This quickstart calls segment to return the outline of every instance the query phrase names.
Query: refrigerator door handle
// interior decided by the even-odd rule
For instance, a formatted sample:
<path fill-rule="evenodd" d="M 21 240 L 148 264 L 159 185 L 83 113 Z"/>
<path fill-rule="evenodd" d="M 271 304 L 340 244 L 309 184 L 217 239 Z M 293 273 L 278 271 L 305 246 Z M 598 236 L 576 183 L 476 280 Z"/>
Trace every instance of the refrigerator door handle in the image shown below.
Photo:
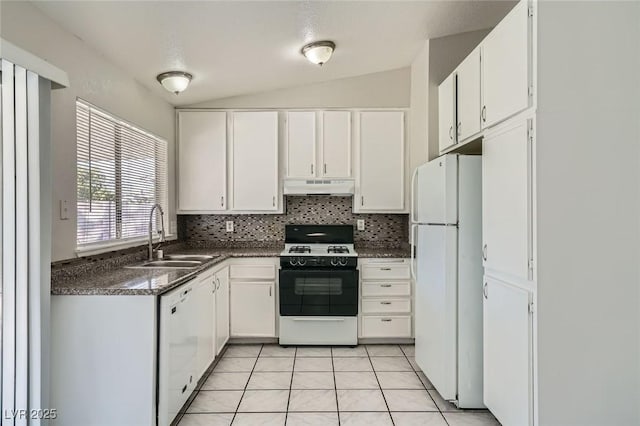
<path fill-rule="evenodd" d="M 415 259 L 416 243 L 415 232 L 419 225 L 415 224 L 411 224 L 411 249 L 410 268 L 411 276 L 415 282 L 417 280 L 416 276 L 415 265 Z"/>
<path fill-rule="evenodd" d="M 410 208 L 411 208 L 410 217 L 411 222 L 416 222 L 415 203 L 415 193 L 416 179 L 419 167 L 416 167 L 413 172 L 412 175 L 411 179 L 410 192 L 411 203 Z"/>

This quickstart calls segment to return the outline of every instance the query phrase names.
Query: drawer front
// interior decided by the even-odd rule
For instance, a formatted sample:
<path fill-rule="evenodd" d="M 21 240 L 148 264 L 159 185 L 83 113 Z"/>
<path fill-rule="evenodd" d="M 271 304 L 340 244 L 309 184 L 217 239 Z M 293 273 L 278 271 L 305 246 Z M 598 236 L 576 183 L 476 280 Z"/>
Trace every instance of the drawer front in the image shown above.
<path fill-rule="evenodd" d="M 362 299 L 362 314 L 381 313 L 411 313 L 411 299 Z"/>
<path fill-rule="evenodd" d="M 382 263 L 370 264 L 365 264 L 361 266 L 361 276 L 363 280 L 376 280 L 399 279 L 410 279 L 410 269 L 409 265 L 403 262 L 404 263 L 390 263 L 386 264 Z"/>
<path fill-rule="evenodd" d="M 230 270 L 230 279 L 240 279 L 244 280 L 251 279 L 259 279 L 272 280 L 276 278 L 276 269 L 275 265 L 231 265 Z"/>
<path fill-rule="evenodd" d="M 411 316 L 362 316 L 362 338 L 387 337 L 396 337 L 400 338 L 411 337 Z"/>
<path fill-rule="evenodd" d="M 362 297 L 373 296 L 411 296 L 411 287 L 410 282 L 379 282 L 377 283 L 363 283 L 362 288 Z"/>

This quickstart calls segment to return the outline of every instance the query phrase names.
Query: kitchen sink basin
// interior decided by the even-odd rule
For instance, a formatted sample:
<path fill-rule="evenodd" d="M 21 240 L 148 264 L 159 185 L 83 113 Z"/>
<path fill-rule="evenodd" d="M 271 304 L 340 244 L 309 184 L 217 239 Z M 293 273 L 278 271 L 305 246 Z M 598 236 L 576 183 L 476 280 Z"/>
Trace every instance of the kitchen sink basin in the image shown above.
<path fill-rule="evenodd" d="M 180 269 L 186 269 L 195 268 L 210 260 L 214 259 L 217 256 L 199 255 L 189 255 L 174 254 L 170 255 L 166 255 L 163 259 L 158 259 L 144 262 L 144 263 L 127 267 L 133 269 L 148 269 L 157 268 Z"/>
<path fill-rule="evenodd" d="M 160 268 L 183 269 L 187 269 L 194 268 L 200 266 L 204 262 L 198 261 L 171 260 L 160 259 L 162 260 L 158 260 L 148 261 L 142 264 L 128 267 L 134 269 L 145 269 Z"/>
<path fill-rule="evenodd" d="M 214 256 L 204 255 L 195 255 L 175 254 L 165 255 L 163 260 L 182 261 L 196 261 L 202 263 L 206 262 L 214 258 Z"/>

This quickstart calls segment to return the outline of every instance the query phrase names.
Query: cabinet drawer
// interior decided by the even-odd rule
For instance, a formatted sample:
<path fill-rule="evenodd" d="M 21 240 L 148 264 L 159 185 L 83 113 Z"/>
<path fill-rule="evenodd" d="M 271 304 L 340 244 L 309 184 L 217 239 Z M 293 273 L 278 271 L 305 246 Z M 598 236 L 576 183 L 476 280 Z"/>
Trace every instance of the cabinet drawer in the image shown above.
<path fill-rule="evenodd" d="M 362 316 L 362 337 L 366 338 L 381 337 L 411 337 L 411 316 Z"/>
<path fill-rule="evenodd" d="M 411 296 L 411 289 L 410 282 L 380 282 L 378 283 L 363 283 L 362 288 L 362 297 L 373 296 Z"/>
<path fill-rule="evenodd" d="M 366 264 L 361 266 L 361 276 L 363 280 L 375 280 L 398 279 L 410 279 L 410 270 L 409 265 L 404 263 L 386 263 Z"/>
<path fill-rule="evenodd" d="M 272 280 L 276 278 L 276 269 L 275 265 L 231 265 L 230 270 L 230 279 L 241 279 L 245 280 L 250 279 L 268 279 Z"/>
<path fill-rule="evenodd" d="M 411 299 L 362 299 L 362 314 L 381 313 L 411 313 Z"/>

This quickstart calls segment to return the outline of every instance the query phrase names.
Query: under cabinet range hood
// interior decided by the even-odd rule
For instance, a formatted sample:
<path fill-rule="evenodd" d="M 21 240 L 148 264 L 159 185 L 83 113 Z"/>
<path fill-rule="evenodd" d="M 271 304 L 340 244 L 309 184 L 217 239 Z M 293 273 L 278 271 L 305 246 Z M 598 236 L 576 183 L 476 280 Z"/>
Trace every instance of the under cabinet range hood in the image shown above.
<path fill-rule="evenodd" d="M 284 182 L 284 188 L 283 193 L 286 195 L 321 195 L 344 196 L 352 196 L 354 192 L 354 183 L 353 179 L 286 179 Z"/>

